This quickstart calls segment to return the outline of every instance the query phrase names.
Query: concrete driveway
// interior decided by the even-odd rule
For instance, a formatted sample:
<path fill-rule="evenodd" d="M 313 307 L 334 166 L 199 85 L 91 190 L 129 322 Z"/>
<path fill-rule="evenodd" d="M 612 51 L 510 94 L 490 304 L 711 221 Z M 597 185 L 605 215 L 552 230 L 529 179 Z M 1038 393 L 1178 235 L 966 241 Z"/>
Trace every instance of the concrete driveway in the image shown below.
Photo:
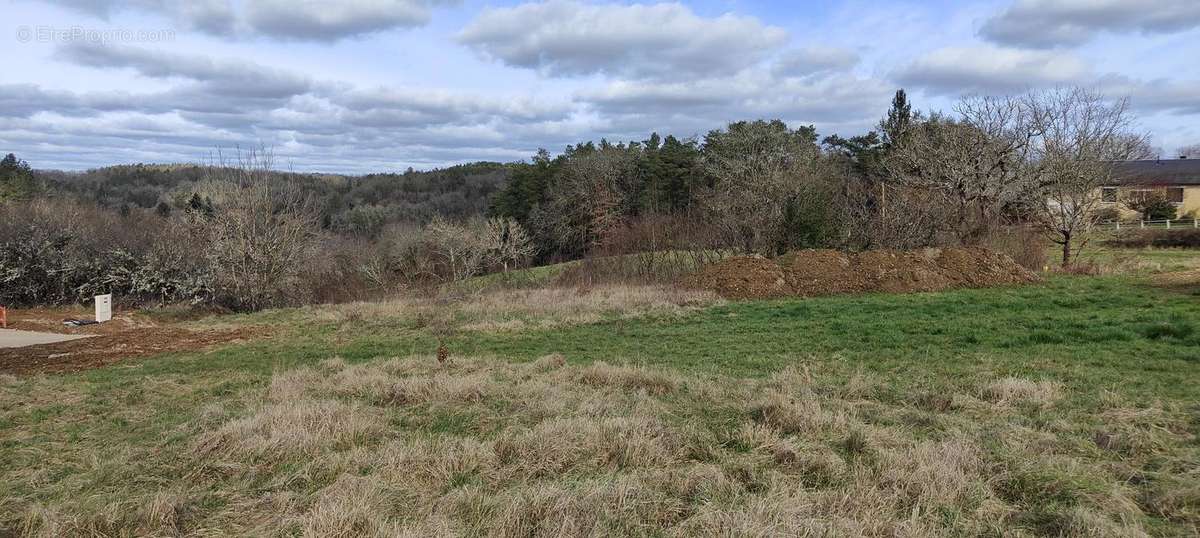
<path fill-rule="evenodd" d="M 90 335 L 69 335 L 50 333 L 24 331 L 9 329 L 0 329 L 0 348 L 16 348 L 34 345 L 56 343 L 90 337 Z"/>

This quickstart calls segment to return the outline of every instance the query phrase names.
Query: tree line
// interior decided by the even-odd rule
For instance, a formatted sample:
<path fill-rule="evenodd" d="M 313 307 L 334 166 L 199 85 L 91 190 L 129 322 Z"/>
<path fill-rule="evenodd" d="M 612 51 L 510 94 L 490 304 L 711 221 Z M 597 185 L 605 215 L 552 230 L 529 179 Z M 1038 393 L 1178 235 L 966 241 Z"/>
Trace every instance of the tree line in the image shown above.
<path fill-rule="evenodd" d="M 288 183 L 308 197 L 319 213 L 319 222 L 323 229 L 355 237 L 373 238 L 388 224 L 401 222 L 424 223 L 439 215 L 454 220 L 484 214 L 493 195 L 505 184 L 508 176 L 507 166 L 501 163 L 479 162 L 423 172 L 410 169 L 403 173 L 386 173 L 355 176 L 335 174 L 300 173 L 272 170 L 261 174 L 267 181 Z M 82 199 L 123 213 L 152 210 L 163 216 L 186 210 L 203 201 L 194 199 L 203 183 L 214 175 L 213 169 L 239 168 L 239 156 L 226 159 L 216 158 L 213 163 L 176 165 L 142 164 L 111 166 L 77 173 L 52 170 L 31 170 L 28 177 L 44 194 Z M 270 152 L 268 148 L 239 151 L 241 160 L 252 153 L 260 158 Z"/>
<path fill-rule="evenodd" d="M 652 215 L 687 220 L 714 239 L 711 247 L 772 256 L 795 248 L 822 247 L 856 249 L 985 244 L 1000 229 L 1015 223 L 1035 228 L 1062 246 L 1062 264 L 1069 265 L 1100 212 L 1099 187 L 1114 183 L 1112 162 L 1150 156 L 1146 135 L 1135 131 L 1127 100 L 1110 100 L 1082 87 L 998 97 L 972 96 L 961 99 L 950 113 L 914 111 L 904 90 L 897 91 L 887 114 L 872 131 L 848 138 L 832 135 L 821 138 L 812 126 L 790 127 L 780 121 L 741 121 L 710 132 L 700 140 L 661 139 L 655 134 L 644 142 L 573 146 L 554 159 L 542 151 L 529 163 L 514 165 L 511 181 L 493 200 L 491 213 L 515 219 L 535 237 L 542 257 L 569 259 L 612 250 L 626 228 Z"/>
<path fill-rule="evenodd" d="M 561 260 L 635 260 L 639 277 L 667 278 L 717 257 L 733 253 L 776 255 L 799 248 L 873 249 L 986 244 L 1040 264 L 1041 246 L 1025 237 L 1001 242 L 1015 224 L 1061 243 L 1063 265 L 1071 264 L 1098 216 L 1098 186 L 1112 183 L 1112 162 L 1147 155 L 1146 137 L 1134 130 L 1127 103 L 1075 88 L 1002 97 L 964 97 L 949 113 L 916 111 L 901 89 L 874 130 L 853 137 L 821 136 L 813 126 L 792 127 L 779 120 L 738 121 L 693 139 L 653 133 L 641 142 L 580 142 L 555 157 L 543 149 L 527 162 L 469 164 L 436 171 L 354 176 L 278 172 L 268 151 L 239 154 L 236 162 L 204 166 L 131 165 L 74 174 L 34 170 L 11 155 L 0 164 L 0 212 L 8 226 L 0 232 L 0 303 L 23 304 L 72 302 L 111 290 L 130 301 L 207 303 L 242 311 L 305 302 L 346 300 Z"/>

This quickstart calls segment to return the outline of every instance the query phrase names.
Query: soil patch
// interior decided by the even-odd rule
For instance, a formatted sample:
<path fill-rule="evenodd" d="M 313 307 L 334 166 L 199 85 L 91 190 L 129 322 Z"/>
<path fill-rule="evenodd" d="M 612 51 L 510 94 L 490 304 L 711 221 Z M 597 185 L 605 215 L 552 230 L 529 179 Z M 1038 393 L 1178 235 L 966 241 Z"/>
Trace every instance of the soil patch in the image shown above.
<path fill-rule="evenodd" d="M 734 257 L 726 259 L 708 268 L 720 266 L 720 270 L 710 271 L 703 269 L 699 272 L 685 277 L 685 282 L 698 276 L 702 279 L 695 282 L 700 285 L 688 286 L 700 289 L 713 290 L 724 296 L 749 299 L 777 297 L 790 294 L 792 287 L 783 268 L 773 260 L 759 257 Z"/>
<path fill-rule="evenodd" d="M 980 248 L 932 248 L 910 251 L 882 250 L 848 253 L 831 250 L 807 250 L 793 252 L 773 260 L 759 257 L 733 257 L 708 266 L 684 278 L 681 282 L 683 287 L 710 290 L 730 299 L 754 299 L 795 296 L 815 296 L 854 293 L 880 292 L 899 293 L 936 291 L 954 288 L 979 287 L 1029 283 L 1039 280 L 1035 274 L 1019 265 L 1006 255 Z"/>
<path fill-rule="evenodd" d="M 115 317 L 111 322 L 74 328 L 63 326 L 62 320 L 68 318 L 83 318 L 87 315 L 83 310 L 67 309 L 35 309 L 9 312 L 9 329 L 93 336 L 76 340 L 15 348 L 0 348 L 0 373 L 21 375 L 75 371 L 104 366 L 127 359 L 172 352 L 206 349 L 220 344 L 235 343 L 269 336 L 269 331 L 263 327 L 247 327 L 193 328 L 160 324 L 126 314 Z"/>

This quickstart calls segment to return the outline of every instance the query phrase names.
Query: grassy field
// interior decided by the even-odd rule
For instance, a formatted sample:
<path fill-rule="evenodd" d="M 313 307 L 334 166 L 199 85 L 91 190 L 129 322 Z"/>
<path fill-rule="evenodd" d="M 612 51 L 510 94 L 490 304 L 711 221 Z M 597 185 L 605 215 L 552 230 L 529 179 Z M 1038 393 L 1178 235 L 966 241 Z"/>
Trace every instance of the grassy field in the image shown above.
<path fill-rule="evenodd" d="M 272 325 L 274 338 L 205 352 L 163 356 L 67 375 L 0 378 L 0 535 L 495 536 L 1197 536 L 1200 526 L 1200 286 L 1155 287 L 1147 274 L 1197 266 L 1192 252 L 1106 253 L 1125 267 L 1118 275 L 1052 277 L 1028 287 L 729 303 L 707 294 L 652 287 L 534 288 L 473 294 L 456 300 L 415 298 L 223 317 L 193 323 Z M 433 358 L 440 340 L 452 353 L 448 365 Z"/>

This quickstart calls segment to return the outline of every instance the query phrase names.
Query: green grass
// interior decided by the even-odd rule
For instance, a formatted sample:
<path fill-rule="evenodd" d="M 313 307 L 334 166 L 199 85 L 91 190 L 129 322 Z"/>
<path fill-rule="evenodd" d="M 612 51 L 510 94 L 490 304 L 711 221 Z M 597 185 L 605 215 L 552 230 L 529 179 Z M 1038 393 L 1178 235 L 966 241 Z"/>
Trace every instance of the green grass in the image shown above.
<path fill-rule="evenodd" d="M 1156 272 L 1192 270 L 1200 268 L 1200 253 L 1194 249 L 1156 248 L 1137 249 L 1108 247 L 1101 244 L 1101 238 L 1096 238 L 1079 255 L 1078 262 L 1103 267 L 1120 267 L 1122 273 L 1146 274 Z M 1052 247 L 1048 252 L 1048 262 L 1053 268 L 1061 257 L 1061 251 L 1056 247 Z"/>
<path fill-rule="evenodd" d="M 513 270 L 506 273 L 501 272 L 478 276 L 457 283 L 445 285 L 445 291 L 467 294 L 492 289 L 507 287 L 536 287 L 550 284 L 556 278 L 565 271 L 579 264 L 578 260 L 563 263 Z"/>
<path fill-rule="evenodd" d="M 453 350 L 468 355 L 493 355 L 526 360 L 557 351 L 574 361 L 623 360 L 690 371 L 719 372 L 734 375 L 763 376 L 801 359 L 838 360 L 873 371 L 917 375 L 956 375 L 989 371 L 999 373 L 1048 375 L 1089 386 L 1122 385 L 1124 389 L 1150 395 L 1187 396 L 1190 384 L 1200 383 L 1200 336 L 1193 329 L 1200 320 L 1195 297 L 1155 289 L 1126 278 L 1051 277 L 1045 284 L 1023 287 L 906 295 L 882 295 L 732 303 L 682 318 L 649 318 L 609 321 L 564 329 L 528 331 L 517 334 L 469 334 L 454 341 Z"/>
<path fill-rule="evenodd" d="M 1065 399 L 1051 411 L 1030 406 L 994 424 L 1054 433 L 1061 451 L 1085 462 L 1122 465 L 1121 456 L 1099 454 L 1090 437 L 1103 424 L 1094 415 L 1114 397 L 1127 407 L 1164 409 L 1166 424 L 1182 438 L 1138 458 L 1138 472 L 1158 477 L 1157 481 L 1130 485 L 1150 497 L 1196 476 L 1200 417 L 1200 299 L 1193 295 L 1153 287 L 1137 276 L 1052 276 L 1032 286 L 903 295 L 876 295 L 727 303 L 697 309 L 654 312 L 634 318 L 603 311 L 598 321 L 510 331 L 455 330 L 447 343 L 453 355 L 526 362 L 557 352 L 570 364 L 629 363 L 705 379 L 763 380 L 788 368 L 810 368 L 842 385 L 863 377 L 877 380 L 870 392 L 873 404 L 856 410 L 871 427 L 902 426 L 919 439 L 943 436 L 948 420 L 925 409 L 954 394 L 977 394 L 982 382 L 1009 377 L 1051 381 L 1062 385 Z M 199 431 L 251 409 L 274 376 L 337 356 L 354 365 L 379 358 L 432 355 L 437 343 L 425 320 L 405 310 L 386 317 L 348 320 L 315 318 L 305 308 L 198 321 L 281 326 L 275 338 L 198 353 L 169 354 L 73 374 L 3 381 L 0 388 L 0 533 L 17 528 L 31 505 L 61 503 L 103 513 L 105 503 L 179 481 L 177 462 Z M 1103 494 L 1113 481 L 1107 474 L 1069 474 L 1047 462 L 1016 462 L 1006 462 L 1007 482 L 996 486 L 997 495 L 1018 506 L 1045 506 L 1023 513 L 1022 529 L 1053 536 L 1066 508 Z M 432 436 L 467 437 L 501 429 L 504 414 L 481 408 L 462 410 L 437 406 L 426 413 L 396 416 L 393 427 Z M 697 400 L 677 411 L 716 428 L 745 420 L 743 409 L 729 404 L 706 411 Z M 1151 516 L 1143 523 L 1155 535 L 1187 535 L 1197 522 Z M 829 443 L 849 461 L 865 449 L 856 434 Z M 449 478 L 449 489 L 473 486 L 480 478 L 459 472 Z M 199 504 L 216 510 L 230 499 L 214 491 Z M 1154 254 L 1169 263 L 1187 265 L 1195 259 L 1171 252 Z M 997 440 L 990 453 L 999 457 L 1013 454 Z M 305 491 L 316 491 L 330 480 L 314 478 Z M 528 278 L 545 279 L 554 270 L 540 270 Z M 1177 513 L 1191 513 L 1186 494 Z M 272 488 L 267 474 L 254 487 Z M 473 321 L 460 313 L 455 324 Z"/>

